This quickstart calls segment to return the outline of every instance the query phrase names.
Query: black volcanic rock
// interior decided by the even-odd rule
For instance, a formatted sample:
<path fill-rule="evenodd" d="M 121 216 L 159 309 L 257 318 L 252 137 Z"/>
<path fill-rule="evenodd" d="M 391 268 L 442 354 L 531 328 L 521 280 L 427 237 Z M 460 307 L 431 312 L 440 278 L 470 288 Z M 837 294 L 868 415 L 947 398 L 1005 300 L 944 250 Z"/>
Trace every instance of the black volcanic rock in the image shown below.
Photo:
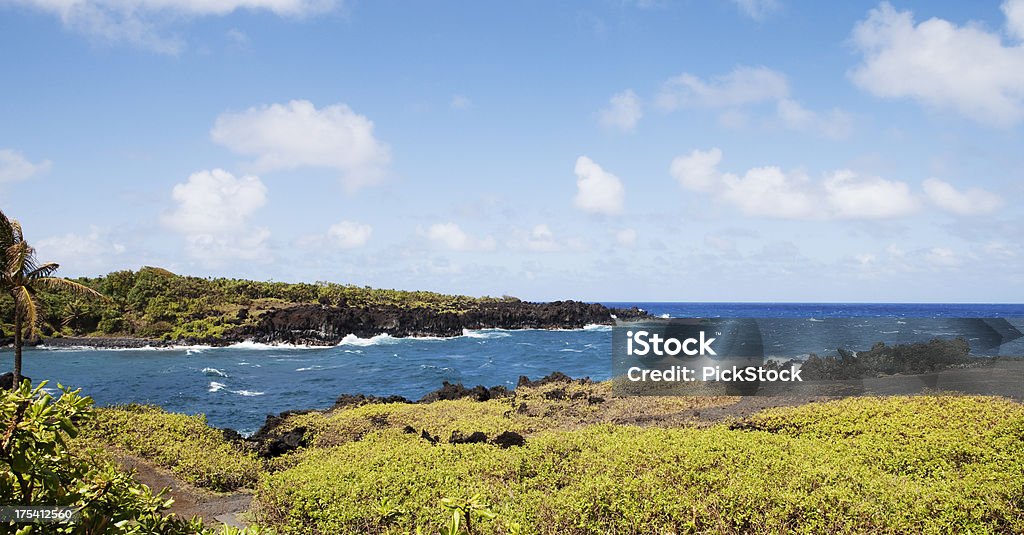
<path fill-rule="evenodd" d="M 559 371 L 556 371 L 535 381 L 532 381 L 525 375 L 519 377 L 517 387 L 537 387 L 552 383 L 571 383 L 575 380 L 569 376 Z M 579 379 L 580 384 L 585 384 L 590 382 L 589 378 Z"/>
<path fill-rule="evenodd" d="M 521 434 L 510 431 L 505 431 L 493 439 L 492 443 L 503 449 L 506 449 L 515 446 L 525 446 L 525 439 Z"/>
<path fill-rule="evenodd" d="M 408 403 L 412 403 L 412 401 L 402 396 L 394 395 L 382 397 L 360 394 L 355 395 L 347 394 L 342 394 L 337 398 L 333 407 L 335 409 L 356 407 L 369 404 Z"/>
<path fill-rule="evenodd" d="M 14 377 L 12 372 L 8 372 L 0 375 L 0 389 L 11 390 L 13 386 Z M 31 383 L 32 382 L 31 378 L 22 375 L 21 378 L 22 381 L 28 380 Z"/>
<path fill-rule="evenodd" d="M 318 305 L 302 305 L 269 311 L 263 314 L 255 324 L 236 328 L 225 334 L 225 339 L 237 341 L 248 340 L 264 343 L 288 343 L 308 345 L 336 345 L 349 334 L 365 338 L 387 333 L 396 337 L 421 336 L 437 336 L 452 337 L 461 335 L 464 329 L 500 328 L 505 329 L 571 329 L 593 324 L 610 325 L 614 323 L 613 315 L 621 319 L 630 319 L 647 316 L 645 312 L 635 307 L 628 309 L 610 309 L 602 305 L 571 301 L 559 301 L 548 303 L 533 303 L 518 301 L 494 301 L 481 303 L 474 308 L 461 312 L 442 312 L 429 308 L 405 308 L 389 305 L 367 308 Z"/>
<path fill-rule="evenodd" d="M 489 440 L 485 433 L 478 431 L 474 432 L 467 436 L 462 435 L 459 431 L 453 431 L 449 440 L 449 443 L 454 444 L 464 444 L 485 443 Z"/>
<path fill-rule="evenodd" d="M 469 397 L 477 401 L 485 401 L 506 396 L 510 393 L 504 386 L 497 386 L 489 388 L 482 385 L 478 385 L 472 388 L 468 388 L 460 383 L 453 384 L 445 380 L 440 388 L 427 394 L 417 402 L 422 403 L 431 403 L 436 401 L 455 400 Z"/>

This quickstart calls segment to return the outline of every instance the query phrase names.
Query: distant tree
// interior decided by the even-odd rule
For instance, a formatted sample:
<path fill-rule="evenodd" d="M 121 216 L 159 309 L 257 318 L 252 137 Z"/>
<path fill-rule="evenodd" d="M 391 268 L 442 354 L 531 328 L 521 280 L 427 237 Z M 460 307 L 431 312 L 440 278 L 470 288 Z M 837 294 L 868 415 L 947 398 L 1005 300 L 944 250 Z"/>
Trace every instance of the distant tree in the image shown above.
<path fill-rule="evenodd" d="M 52 276 L 60 266 L 56 263 L 39 263 L 36 258 L 36 251 L 25 240 L 20 223 L 0 212 L 0 289 L 9 294 L 14 301 L 14 364 L 12 388 L 18 388 L 21 381 L 23 343 L 26 333 L 31 340 L 36 334 L 38 312 L 37 293 L 40 289 L 61 290 L 74 294 L 106 299 L 101 295 L 87 286 L 65 279 Z"/>

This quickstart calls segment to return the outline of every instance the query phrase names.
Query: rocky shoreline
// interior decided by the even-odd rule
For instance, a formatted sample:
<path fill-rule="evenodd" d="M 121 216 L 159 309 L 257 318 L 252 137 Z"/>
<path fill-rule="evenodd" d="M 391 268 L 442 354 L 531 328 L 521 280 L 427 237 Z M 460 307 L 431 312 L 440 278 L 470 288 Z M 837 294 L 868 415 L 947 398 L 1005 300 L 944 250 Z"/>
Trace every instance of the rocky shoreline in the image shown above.
<path fill-rule="evenodd" d="M 590 325 L 613 325 L 616 319 L 634 319 L 647 317 L 647 313 L 639 308 L 610 308 L 600 304 L 574 301 L 559 301 L 547 303 L 533 303 L 517 301 L 485 303 L 466 312 L 443 312 L 427 308 L 402 308 L 394 306 L 363 308 L 316 305 L 301 305 L 267 311 L 255 323 L 232 328 L 219 338 L 194 338 L 170 340 L 124 337 L 52 337 L 37 342 L 49 347 L 84 347 L 114 349 L 156 348 L 194 345 L 223 346 L 244 342 L 314 346 L 332 346 L 338 344 L 348 335 L 364 338 L 385 334 L 398 338 L 411 337 L 454 337 L 462 335 L 463 331 L 493 328 L 514 330 L 523 329 L 580 329 Z"/>

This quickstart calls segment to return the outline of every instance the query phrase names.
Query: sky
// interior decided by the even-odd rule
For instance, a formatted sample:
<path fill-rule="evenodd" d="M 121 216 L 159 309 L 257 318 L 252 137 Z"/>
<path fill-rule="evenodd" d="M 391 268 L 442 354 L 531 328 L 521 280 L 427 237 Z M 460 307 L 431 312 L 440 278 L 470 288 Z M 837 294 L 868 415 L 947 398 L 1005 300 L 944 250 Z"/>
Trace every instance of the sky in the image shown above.
<path fill-rule="evenodd" d="M 21 221 L 41 260 L 58 261 L 64 276 L 92 276 L 149 265 L 183 274 L 297 282 L 323 281 L 539 300 L 866 302 L 1024 302 L 1024 0 L 977 2 L 798 2 L 794 0 L 435 2 L 310 0 L 0 0 L 0 210 Z"/>

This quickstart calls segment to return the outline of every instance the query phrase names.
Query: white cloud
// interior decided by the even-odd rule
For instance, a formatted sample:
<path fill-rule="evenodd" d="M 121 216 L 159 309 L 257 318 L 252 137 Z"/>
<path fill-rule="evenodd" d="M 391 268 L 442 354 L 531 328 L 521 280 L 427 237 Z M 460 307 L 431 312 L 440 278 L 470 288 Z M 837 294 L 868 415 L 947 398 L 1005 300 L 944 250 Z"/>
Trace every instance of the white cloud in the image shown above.
<path fill-rule="evenodd" d="M 373 229 L 371 225 L 348 221 L 343 221 L 333 225 L 327 230 L 327 237 L 334 245 L 343 249 L 350 249 L 360 247 L 366 244 L 371 236 Z"/>
<path fill-rule="evenodd" d="M 629 89 L 614 95 L 610 98 L 608 106 L 600 111 L 600 122 L 603 127 L 629 132 L 633 131 L 643 114 L 641 101 L 633 90 Z"/>
<path fill-rule="evenodd" d="M 205 262 L 213 264 L 226 259 L 234 258 L 255 260 L 267 257 L 266 242 L 270 234 L 266 228 L 250 228 L 248 219 L 267 202 L 266 188 L 258 177 L 246 176 L 239 178 L 221 169 L 199 171 L 191 175 L 185 183 L 178 184 L 173 188 L 172 197 L 177 206 L 161 218 L 164 226 L 185 236 L 188 254 Z"/>
<path fill-rule="evenodd" d="M 473 105 L 471 99 L 466 96 L 460 94 L 453 96 L 450 104 L 451 108 L 459 110 L 465 110 L 471 108 Z"/>
<path fill-rule="evenodd" d="M 490 251 L 495 249 L 496 244 L 494 239 L 489 236 L 482 238 L 478 238 L 471 235 L 462 230 L 460 226 L 452 222 L 438 223 L 432 225 L 426 230 L 425 235 L 429 240 L 453 251 Z"/>
<path fill-rule="evenodd" d="M 753 67 L 739 66 L 729 73 L 705 80 L 690 73 L 684 73 L 665 82 L 655 100 L 656 106 L 665 111 L 674 111 L 682 109 L 712 109 L 721 110 L 718 121 L 723 127 L 735 129 L 745 128 L 749 121 L 748 115 L 740 109 L 748 106 L 774 103 L 776 120 L 770 122 L 791 129 L 819 133 L 834 139 L 842 139 L 849 136 L 853 125 L 852 116 L 837 108 L 826 113 L 809 110 L 791 97 L 787 78 L 783 73 L 764 67 Z"/>
<path fill-rule="evenodd" d="M 861 177 L 849 170 L 837 170 L 817 183 L 801 172 L 786 172 L 775 166 L 752 167 L 741 175 L 721 172 L 718 168 L 722 155 L 720 149 L 714 148 L 708 151 L 695 150 L 688 155 L 674 158 L 669 173 L 687 190 L 708 193 L 734 206 L 746 216 L 786 219 L 883 219 L 909 215 L 917 210 L 918 205 L 907 184 L 875 177 Z"/>
<path fill-rule="evenodd" d="M 754 20 L 761 21 L 771 12 L 777 10 L 780 6 L 777 0 L 733 0 L 740 12 Z"/>
<path fill-rule="evenodd" d="M 517 231 L 514 237 L 508 244 L 510 248 L 524 250 L 534 252 L 555 252 L 563 249 L 563 245 L 556 238 L 553 232 L 547 224 L 538 224 L 527 232 Z"/>
<path fill-rule="evenodd" d="M 164 35 L 168 22 L 204 16 L 223 16 L 239 10 L 266 11 L 280 16 L 299 17 L 330 11 L 340 2 L 333 0 L 6 0 L 6 3 L 33 8 L 57 17 L 68 28 L 91 37 L 111 42 L 125 42 L 153 50 L 160 53 L 173 54 L 179 53 L 185 45 L 180 37 Z"/>
<path fill-rule="evenodd" d="M 239 113 L 225 113 L 218 117 L 210 135 L 213 141 L 223 145 L 237 153 L 257 158 L 254 163 L 257 169 L 264 172 L 305 167 L 329 168 L 340 171 L 343 183 L 351 190 L 380 180 L 390 159 L 390 149 L 374 137 L 372 120 L 351 110 L 346 104 L 337 104 L 318 109 L 307 100 L 294 100 L 284 104 L 274 104 L 251 108 Z"/>
<path fill-rule="evenodd" d="M 934 247 L 927 252 L 925 256 L 926 261 L 934 266 L 943 267 L 954 267 L 960 265 L 963 260 L 951 249 L 940 247 Z"/>
<path fill-rule="evenodd" d="M 820 211 L 811 195 L 805 190 L 808 180 L 806 176 L 799 174 L 787 174 L 777 167 L 770 166 L 753 168 L 741 176 L 726 173 L 722 175 L 722 188 L 720 196 L 737 207 L 744 214 L 750 216 L 789 219 L 802 219 L 818 217 Z"/>
<path fill-rule="evenodd" d="M 96 227 L 91 227 L 88 232 L 83 234 L 73 233 L 41 239 L 36 245 L 39 253 L 39 258 L 47 262 L 56 262 L 64 266 L 73 268 L 78 273 L 92 272 L 96 274 L 117 267 L 116 262 L 113 258 L 124 253 L 126 249 L 125 245 L 113 239 L 104 231 Z"/>
<path fill-rule="evenodd" d="M 27 179 L 35 175 L 48 171 L 51 166 L 51 162 L 45 161 L 34 163 L 30 161 L 20 152 L 8 149 L 0 149 L 0 183 L 18 181 Z"/>
<path fill-rule="evenodd" d="M 577 194 L 574 201 L 576 207 L 588 213 L 610 215 L 616 215 L 623 213 L 624 197 L 624 188 L 619 178 L 612 174 L 605 171 L 597 164 L 586 156 L 580 156 L 577 160 L 574 171 L 577 177 Z"/>
<path fill-rule="evenodd" d="M 836 108 L 825 114 L 815 112 L 804 107 L 795 100 L 785 98 L 778 101 L 776 107 L 777 115 L 784 126 L 790 129 L 819 132 L 832 139 L 844 139 L 850 136 L 853 126 L 852 117 L 847 113 Z"/>
<path fill-rule="evenodd" d="M 1010 126 L 1024 120 L 1024 45 L 1004 46 L 1000 35 L 973 23 L 962 26 L 935 17 L 917 24 L 911 11 L 898 11 L 884 1 L 853 29 L 852 41 L 863 55 L 863 62 L 850 72 L 850 76 L 857 85 L 876 96 L 886 98 L 913 98 L 935 108 L 952 110 L 976 121 L 998 126 Z M 1022 9 L 1018 0 L 1004 3 L 1008 30 L 1017 36 Z"/>
<path fill-rule="evenodd" d="M 720 174 L 717 168 L 722 158 L 722 151 L 716 147 L 708 151 L 693 150 L 689 155 L 674 158 L 671 164 L 670 171 L 671 175 L 677 179 L 682 187 L 690 190 L 706 192 L 710 191 L 719 185 Z"/>
<path fill-rule="evenodd" d="M 926 195 L 933 204 L 942 209 L 960 216 L 983 215 L 993 213 L 1003 206 L 1003 201 L 998 195 L 979 188 L 974 188 L 964 191 L 960 191 L 950 184 L 941 180 L 930 178 L 923 182 L 923 188 Z"/>
<path fill-rule="evenodd" d="M 1006 30 L 1009 35 L 1019 40 L 1024 40 L 1024 0 L 1007 0 L 1002 3 L 1001 9 L 1006 17 Z"/>
<path fill-rule="evenodd" d="M 918 203 L 912 195 L 909 186 L 903 182 L 886 180 L 878 177 L 860 177 L 851 170 L 837 170 L 824 181 L 825 198 L 834 217 L 844 219 L 885 219 L 905 216 L 914 213 L 918 207 Z"/>
<path fill-rule="evenodd" d="M 631 228 L 624 228 L 626 229 L 621 229 L 615 232 L 615 239 L 617 244 L 624 247 L 634 247 L 637 242 L 637 232 Z"/>
<path fill-rule="evenodd" d="M 740 66 L 725 75 L 715 77 L 707 81 L 686 72 L 670 79 L 664 83 L 656 99 L 656 104 L 661 108 L 669 111 L 687 108 L 728 108 L 763 102 L 777 101 L 788 96 L 789 92 L 787 79 L 783 74 L 765 67 L 750 67 Z"/>

